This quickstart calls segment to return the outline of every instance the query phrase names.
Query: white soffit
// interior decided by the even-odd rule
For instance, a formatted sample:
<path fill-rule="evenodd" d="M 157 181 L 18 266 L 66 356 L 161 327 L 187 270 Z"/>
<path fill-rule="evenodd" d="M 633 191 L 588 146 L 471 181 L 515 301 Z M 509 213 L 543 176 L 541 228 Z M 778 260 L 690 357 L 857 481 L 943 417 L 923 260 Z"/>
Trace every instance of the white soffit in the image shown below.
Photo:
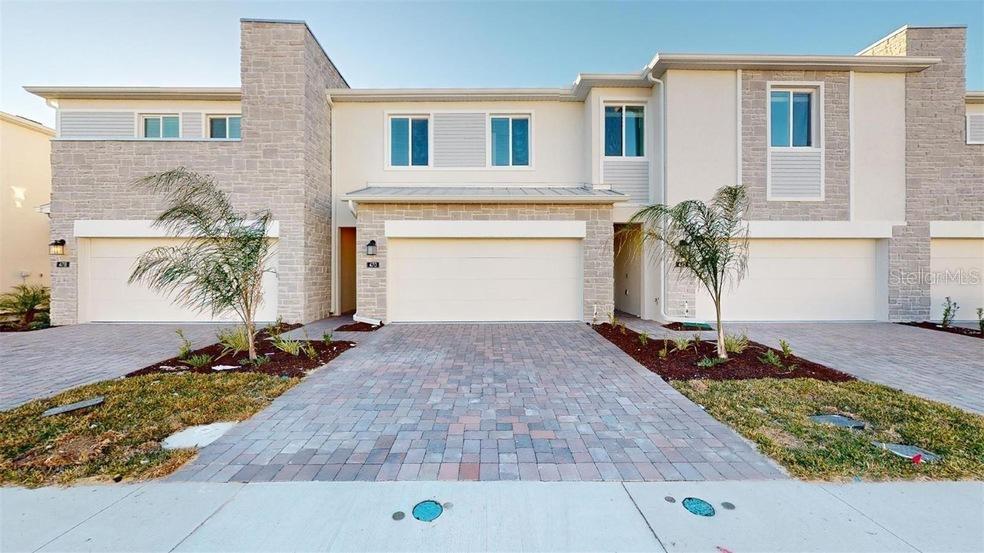
<path fill-rule="evenodd" d="M 586 234 L 586 223 L 582 221 L 450 221 L 393 220 L 385 222 L 385 237 L 390 238 L 584 238 Z"/>

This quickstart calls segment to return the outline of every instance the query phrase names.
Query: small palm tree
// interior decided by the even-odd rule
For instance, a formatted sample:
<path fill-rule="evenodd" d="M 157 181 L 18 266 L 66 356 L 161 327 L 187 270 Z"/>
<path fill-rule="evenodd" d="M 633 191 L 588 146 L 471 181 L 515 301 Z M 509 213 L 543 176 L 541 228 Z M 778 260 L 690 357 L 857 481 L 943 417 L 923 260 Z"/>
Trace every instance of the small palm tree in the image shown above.
<path fill-rule="evenodd" d="M 662 255 L 671 258 L 682 271 L 693 275 L 707 289 L 715 306 L 717 327 L 717 356 L 726 360 L 725 335 L 721 319 L 722 297 L 726 286 L 741 281 L 747 266 L 748 235 L 745 220 L 748 209 L 747 191 L 743 185 L 721 187 L 708 204 L 695 200 L 684 201 L 671 207 L 661 204 L 647 206 L 635 213 L 629 222 L 642 223 L 642 232 L 638 234 L 638 239 L 663 245 Z"/>
<path fill-rule="evenodd" d="M 12 314 L 18 316 L 20 324 L 25 327 L 31 324 L 39 313 L 49 308 L 50 300 L 50 288 L 39 285 L 21 284 L 13 287 L 11 291 L 0 295 L 0 312 Z"/>
<path fill-rule="evenodd" d="M 150 288 L 173 294 L 179 304 L 201 311 L 208 310 L 215 316 L 233 311 L 243 324 L 249 339 L 248 355 L 251 361 L 257 358 L 255 339 L 257 330 L 254 319 L 262 300 L 262 281 L 273 252 L 273 246 L 266 233 L 273 217 L 268 210 L 247 215 L 233 210 L 226 194 L 219 189 L 213 179 L 181 168 L 141 178 L 137 183 L 163 195 L 169 206 L 154 220 L 154 225 L 165 230 L 169 235 L 187 237 L 181 245 L 156 247 L 141 255 L 130 277 L 129 282 L 143 281 Z"/>

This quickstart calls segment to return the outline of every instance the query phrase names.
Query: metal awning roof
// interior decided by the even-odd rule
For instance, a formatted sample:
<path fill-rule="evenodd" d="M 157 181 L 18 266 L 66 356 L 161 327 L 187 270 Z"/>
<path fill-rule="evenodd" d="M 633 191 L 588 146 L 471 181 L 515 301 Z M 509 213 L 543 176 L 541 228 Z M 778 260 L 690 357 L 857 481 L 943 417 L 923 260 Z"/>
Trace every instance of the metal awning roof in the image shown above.
<path fill-rule="evenodd" d="M 578 187 L 537 187 L 441 186 L 371 186 L 342 195 L 342 199 L 363 203 L 595 203 L 608 204 L 625 201 L 629 198 L 613 190 Z"/>

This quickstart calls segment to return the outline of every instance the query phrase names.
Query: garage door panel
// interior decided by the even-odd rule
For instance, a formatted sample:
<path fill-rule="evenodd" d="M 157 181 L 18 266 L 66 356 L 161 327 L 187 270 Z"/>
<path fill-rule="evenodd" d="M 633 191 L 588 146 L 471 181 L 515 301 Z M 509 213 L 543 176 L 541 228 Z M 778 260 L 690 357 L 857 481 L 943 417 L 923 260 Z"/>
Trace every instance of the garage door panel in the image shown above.
<path fill-rule="evenodd" d="M 456 321 L 579 320 L 581 316 L 581 250 L 579 240 L 571 239 L 392 239 L 388 241 L 388 316 L 390 321 Z"/>
<path fill-rule="evenodd" d="M 872 320 L 877 318 L 876 249 L 874 240 L 753 240 L 749 244 L 748 270 L 740 284 L 725 293 L 722 304 L 723 317 L 728 320 Z M 714 320 L 714 307 L 709 295 L 702 287 L 698 290 L 696 312 L 698 319 Z"/>
<path fill-rule="evenodd" d="M 984 283 L 980 280 L 984 274 L 984 239 L 931 239 L 931 252 L 930 269 L 932 276 L 931 287 L 931 320 L 941 320 L 945 298 L 948 296 L 959 305 L 957 320 L 974 320 L 976 316 L 975 310 L 979 307 L 984 307 Z"/>
<path fill-rule="evenodd" d="M 183 239 L 135 238 L 105 238 L 80 241 L 79 280 L 79 301 L 82 320 L 98 322 L 181 322 L 234 321 L 237 317 L 232 313 L 214 318 L 210 310 L 200 311 L 178 305 L 173 300 L 175 293 L 165 294 L 148 288 L 142 283 L 129 284 L 128 280 L 139 255 L 155 247 L 181 245 Z M 257 320 L 262 321 L 276 320 L 277 306 L 277 278 L 275 273 L 266 273 L 263 280 L 264 300 L 258 311 Z M 276 268 L 276 255 L 271 264 Z"/>

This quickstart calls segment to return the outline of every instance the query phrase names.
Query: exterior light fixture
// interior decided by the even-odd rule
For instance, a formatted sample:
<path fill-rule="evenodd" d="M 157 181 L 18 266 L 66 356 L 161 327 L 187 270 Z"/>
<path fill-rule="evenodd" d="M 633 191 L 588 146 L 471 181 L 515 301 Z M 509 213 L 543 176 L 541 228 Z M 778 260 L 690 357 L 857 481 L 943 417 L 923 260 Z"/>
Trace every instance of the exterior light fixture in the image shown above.
<path fill-rule="evenodd" d="M 59 239 L 53 241 L 49 243 L 49 255 L 58 255 L 60 256 L 65 254 L 65 249 L 66 241 L 63 239 Z"/>
<path fill-rule="evenodd" d="M 370 240 L 366 246 L 366 256 L 375 256 L 377 252 L 377 245 L 375 240 Z"/>

